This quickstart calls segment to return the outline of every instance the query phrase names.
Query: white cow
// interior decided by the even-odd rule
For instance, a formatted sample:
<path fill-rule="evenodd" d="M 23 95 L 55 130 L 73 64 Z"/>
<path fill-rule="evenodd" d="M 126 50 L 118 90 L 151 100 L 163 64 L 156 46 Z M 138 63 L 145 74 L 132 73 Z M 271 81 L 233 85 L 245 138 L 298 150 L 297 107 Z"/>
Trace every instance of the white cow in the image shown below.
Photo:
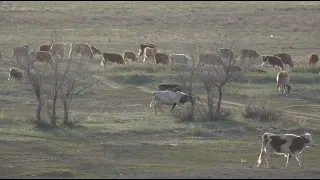
<path fill-rule="evenodd" d="M 187 64 L 189 59 L 189 57 L 187 55 L 183 54 L 178 54 L 170 53 L 170 61 L 174 64 Z"/>
<path fill-rule="evenodd" d="M 152 61 L 149 62 L 155 62 L 155 58 L 156 50 L 155 48 L 147 47 L 144 49 L 144 57 L 143 61 L 144 63 L 147 59 L 151 59 Z"/>

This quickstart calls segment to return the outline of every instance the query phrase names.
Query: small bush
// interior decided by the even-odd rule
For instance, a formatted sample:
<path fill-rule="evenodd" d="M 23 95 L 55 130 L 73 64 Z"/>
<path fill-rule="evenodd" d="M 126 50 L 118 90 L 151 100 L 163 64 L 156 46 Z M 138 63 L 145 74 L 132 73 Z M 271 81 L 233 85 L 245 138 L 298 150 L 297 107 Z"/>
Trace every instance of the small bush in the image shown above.
<path fill-rule="evenodd" d="M 250 100 L 249 102 L 245 103 L 244 111 L 242 113 L 243 116 L 248 119 L 250 118 L 251 119 L 257 120 L 261 122 L 267 122 L 280 120 L 283 113 L 270 107 L 269 102 L 270 104 L 270 102 L 263 99 L 258 101 L 254 101 Z"/>
<path fill-rule="evenodd" d="M 186 106 L 182 106 L 180 109 L 180 112 L 177 116 L 176 114 L 178 121 L 176 122 L 180 123 L 183 122 L 187 122 L 194 121 L 194 117 L 192 115 L 191 110 L 191 106 L 184 105 Z"/>
<path fill-rule="evenodd" d="M 200 125 L 190 124 L 187 130 L 187 134 L 193 136 L 199 136 L 205 133 L 204 128 Z"/>
<path fill-rule="evenodd" d="M 51 124 L 51 123 L 44 121 L 40 120 L 42 121 L 38 121 L 33 119 L 29 121 L 34 125 L 36 129 L 43 130 L 50 130 L 54 128 Z"/>

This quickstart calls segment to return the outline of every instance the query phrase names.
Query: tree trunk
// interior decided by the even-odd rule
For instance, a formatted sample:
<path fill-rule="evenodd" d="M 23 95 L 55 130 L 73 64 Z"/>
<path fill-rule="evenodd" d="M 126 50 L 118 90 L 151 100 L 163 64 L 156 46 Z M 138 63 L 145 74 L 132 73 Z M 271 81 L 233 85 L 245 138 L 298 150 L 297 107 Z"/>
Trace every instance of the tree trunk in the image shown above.
<path fill-rule="evenodd" d="M 56 104 L 57 96 L 56 94 L 53 98 L 52 108 L 51 123 L 54 127 L 56 124 Z"/>
<path fill-rule="evenodd" d="M 220 86 L 218 87 L 219 93 L 218 100 L 216 110 L 216 115 L 220 115 L 220 111 L 222 98 L 222 86 Z"/>
<path fill-rule="evenodd" d="M 64 108 L 64 124 L 67 125 L 69 124 L 69 111 L 68 104 L 66 100 L 67 99 L 62 99 L 63 104 Z"/>
<path fill-rule="evenodd" d="M 42 104 L 40 96 L 40 92 L 36 92 L 37 99 L 38 103 L 38 106 L 36 110 L 36 121 L 39 122 L 41 121 L 41 114 Z"/>
<path fill-rule="evenodd" d="M 207 89 L 206 87 L 207 95 L 207 100 L 208 108 L 208 112 L 210 116 L 209 115 L 210 120 L 212 116 L 213 118 L 213 99 L 212 92 L 209 87 Z"/>

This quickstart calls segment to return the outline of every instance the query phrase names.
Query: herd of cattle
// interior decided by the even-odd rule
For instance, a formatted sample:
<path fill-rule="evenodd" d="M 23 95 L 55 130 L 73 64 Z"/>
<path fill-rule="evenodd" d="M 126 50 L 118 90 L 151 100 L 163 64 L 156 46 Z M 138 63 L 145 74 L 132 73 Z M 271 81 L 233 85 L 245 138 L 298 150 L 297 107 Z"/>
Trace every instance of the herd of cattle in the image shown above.
<path fill-rule="evenodd" d="M 124 51 L 122 55 L 115 53 L 103 53 L 96 47 L 92 45 L 81 43 L 71 43 L 69 55 L 69 58 L 74 58 L 78 53 L 82 56 L 88 56 L 91 61 L 96 54 L 102 55 L 101 66 L 105 68 L 106 62 L 120 64 L 124 64 L 130 60 L 137 63 L 139 57 L 144 62 L 152 62 L 165 65 L 170 63 L 187 64 L 190 58 L 184 54 L 177 54 L 171 53 L 169 56 L 164 53 L 157 52 L 156 46 L 152 44 L 140 44 L 138 58 L 135 53 L 131 51 Z M 263 154 L 269 168 L 270 166 L 270 153 L 282 154 L 287 158 L 286 167 L 288 167 L 288 162 L 293 154 L 298 161 L 301 168 L 303 166 L 301 160 L 300 154 L 305 147 L 313 146 L 312 138 L 310 134 L 306 133 L 300 136 L 292 134 L 274 134 L 266 132 L 262 136 L 262 146 L 257 167 L 261 164 Z M 195 104 L 195 98 L 182 91 L 182 86 L 178 84 L 159 84 L 159 90 L 152 94 L 151 108 L 154 103 L 154 109 L 156 114 L 158 107 L 162 112 L 161 105 L 172 105 L 171 112 L 176 105 L 180 105 L 189 102 Z M 52 56 L 59 56 L 62 60 L 64 57 L 64 44 L 49 44 L 41 45 L 38 51 L 33 51 L 29 53 L 29 46 L 25 44 L 20 47 L 14 47 L 13 50 L 12 60 L 22 58 L 31 62 L 45 62 L 50 64 L 54 63 Z M 291 87 L 289 73 L 283 71 L 286 65 L 291 69 L 294 64 L 290 55 L 286 53 L 279 53 L 272 56 L 262 55 L 262 66 L 268 65 L 274 67 L 278 67 L 282 70 L 276 75 L 277 87 L 277 94 L 280 89 L 282 93 L 286 89 L 289 94 Z M 199 53 L 197 66 L 209 65 L 220 66 L 224 68 L 229 67 L 221 58 L 233 58 L 234 54 L 232 50 L 227 48 L 221 48 L 217 53 L 213 52 Z M 255 50 L 247 49 L 242 49 L 238 58 L 242 60 L 246 59 L 255 60 L 261 56 Z M 17 68 L 14 67 L 9 69 L 9 80 L 19 79 L 23 79 L 22 72 Z M 318 54 L 312 53 L 308 58 L 308 64 L 313 67 L 318 61 Z M 243 71 L 239 65 L 231 67 L 233 71 Z M 262 72 L 266 73 L 266 71 L 261 70 L 256 72 Z"/>

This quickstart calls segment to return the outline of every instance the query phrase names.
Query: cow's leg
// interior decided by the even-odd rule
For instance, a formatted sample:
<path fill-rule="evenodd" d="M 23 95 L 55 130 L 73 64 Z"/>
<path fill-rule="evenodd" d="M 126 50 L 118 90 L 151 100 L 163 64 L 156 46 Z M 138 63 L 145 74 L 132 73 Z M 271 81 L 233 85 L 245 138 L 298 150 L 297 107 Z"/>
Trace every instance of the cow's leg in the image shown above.
<path fill-rule="evenodd" d="M 287 157 L 286 166 L 286 168 L 288 168 L 288 164 L 291 157 L 291 154 L 289 154 L 285 157 Z"/>
<path fill-rule="evenodd" d="M 279 82 L 277 85 L 277 93 L 278 93 L 280 86 Z"/>
<path fill-rule="evenodd" d="M 297 151 L 294 155 L 296 159 L 299 163 L 300 168 L 303 168 L 302 159 L 300 156 L 300 155 Z"/>
<path fill-rule="evenodd" d="M 271 168 L 272 167 L 271 162 L 270 158 L 271 160 L 270 155 L 271 149 L 270 148 L 266 148 L 265 155 L 264 156 L 267 163 L 268 168 Z"/>
<path fill-rule="evenodd" d="M 171 110 L 170 111 L 171 113 L 172 111 L 176 105 L 176 104 L 175 102 L 172 106 Z"/>

